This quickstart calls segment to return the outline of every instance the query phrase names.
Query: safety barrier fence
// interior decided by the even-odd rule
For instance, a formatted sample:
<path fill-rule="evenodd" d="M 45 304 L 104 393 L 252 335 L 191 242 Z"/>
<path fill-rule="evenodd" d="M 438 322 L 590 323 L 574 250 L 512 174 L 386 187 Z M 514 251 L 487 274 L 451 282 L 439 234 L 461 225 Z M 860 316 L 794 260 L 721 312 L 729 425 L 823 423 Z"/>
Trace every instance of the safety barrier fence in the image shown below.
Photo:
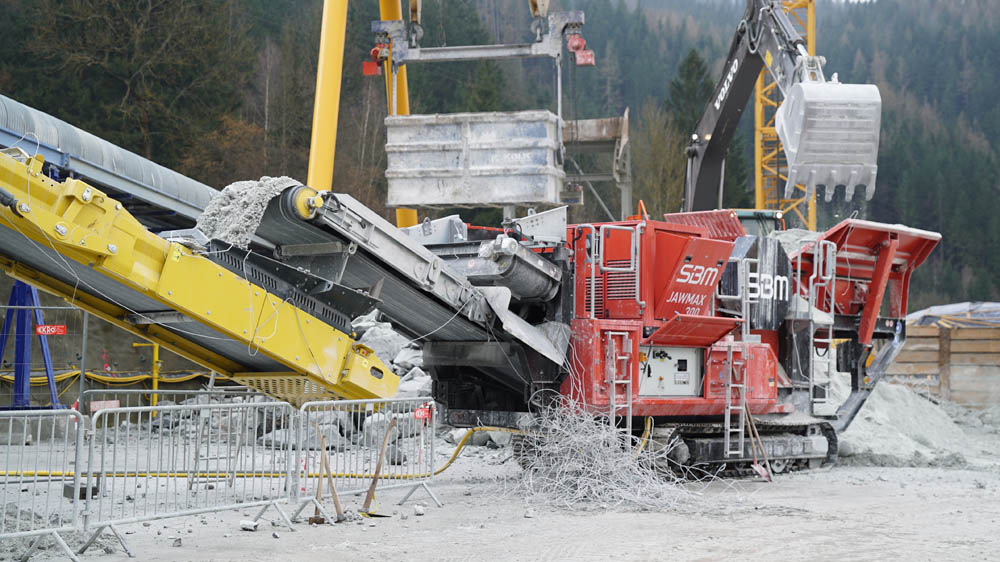
<path fill-rule="evenodd" d="M 303 478 L 299 488 L 299 505 L 294 518 L 310 503 L 322 511 L 321 502 L 316 499 L 334 495 L 327 482 L 332 474 L 337 494 L 358 494 L 367 492 L 377 475 L 378 490 L 409 487 L 410 491 L 398 503 L 403 503 L 418 489 L 424 489 L 437 505 L 442 505 L 429 486 L 434 474 L 434 432 L 436 412 L 429 398 L 397 399 L 307 402 L 301 407 L 298 426 Z"/>
<path fill-rule="evenodd" d="M 258 508 L 255 521 L 273 508 L 285 525 L 294 530 L 283 505 L 296 506 L 295 516 L 311 503 L 332 521 L 323 504 L 331 496 L 330 481 L 341 495 L 363 493 L 375 482 L 377 490 L 410 487 L 401 504 L 417 489 L 423 489 L 440 505 L 429 486 L 433 475 L 435 411 L 430 398 L 312 402 L 297 409 L 285 402 L 248 400 L 213 397 L 216 402 L 175 405 L 101 407 L 88 418 L 73 410 L 52 410 L 0 412 L 0 454 L 4 511 L 0 520 L 0 544 L 14 538 L 37 536 L 22 559 L 27 559 L 47 535 L 72 559 L 77 559 L 58 533 L 75 530 L 89 533 L 89 540 L 77 551 L 82 554 L 102 533 L 111 532 L 128 554 L 133 554 L 118 526 L 144 521 L 235 509 Z M 138 392 L 118 390 L 118 395 L 103 405 L 129 403 Z M 175 400 L 166 396 L 174 391 L 160 391 L 158 399 Z"/>
<path fill-rule="evenodd" d="M 86 390 L 81 395 L 79 409 L 86 414 L 92 414 L 101 409 L 117 407 L 134 407 L 164 405 L 186 405 L 190 403 L 202 404 L 253 401 L 274 401 L 269 397 L 244 387 L 235 387 L 229 388 L 221 387 L 208 390 L 158 390 L 136 389 L 117 389 L 111 388 Z"/>
<path fill-rule="evenodd" d="M 1 545 L 6 539 L 32 537 L 29 556 L 46 536 L 50 536 L 65 553 L 73 554 L 58 533 L 81 529 L 81 474 L 75 469 L 81 465 L 85 452 L 83 441 L 84 417 L 76 410 L 36 410 L 32 411 L 0 411 L 0 474 L 2 509 L 0 513 L 0 540 Z"/>

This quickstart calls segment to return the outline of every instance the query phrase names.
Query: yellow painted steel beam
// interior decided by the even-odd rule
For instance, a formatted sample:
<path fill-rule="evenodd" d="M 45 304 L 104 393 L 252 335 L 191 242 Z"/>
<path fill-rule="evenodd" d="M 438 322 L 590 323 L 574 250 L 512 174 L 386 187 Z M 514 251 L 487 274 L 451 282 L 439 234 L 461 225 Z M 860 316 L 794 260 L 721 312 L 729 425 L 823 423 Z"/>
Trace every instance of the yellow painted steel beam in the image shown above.
<path fill-rule="evenodd" d="M 307 181 L 307 185 L 318 190 L 332 190 L 345 43 L 347 18 L 347 0 L 325 0 L 323 12 L 318 62 Z M 407 73 L 405 65 L 399 68 L 395 82 L 395 101 L 392 82 L 391 61 L 387 61 L 385 67 L 387 107 L 400 115 L 410 115 Z M 385 20 L 402 20 L 401 0 L 380 0 L 380 19 Z M 398 208 L 396 212 L 397 226 L 403 227 L 417 225 L 417 213 L 415 209 Z"/>
<path fill-rule="evenodd" d="M 153 393 L 151 399 L 151 405 L 156 407 L 158 400 L 157 392 L 160 376 L 159 344 L 153 342 L 151 343 L 133 343 L 132 348 L 148 347 L 152 347 L 152 369 L 151 373 L 152 381 L 152 389 Z"/>
<path fill-rule="evenodd" d="M 755 207 L 759 209 L 778 209 L 784 212 L 793 211 L 807 229 L 816 230 L 817 225 L 815 192 L 807 199 L 804 187 L 797 185 L 791 199 L 784 199 L 783 194 L 786 177 L 781 171 L 785 168 L 784 152 L 777 138 L 774 122 L 776 111 L 781 102 L 773 79 L 765 68 L 761 72 L 755 87 L 754 118 L 754 153 Z M 815 56 L 815 0 L 789 0 L 782 3 L 783 7 L 806 40 L 808 53 Z M 803 205 L 807 211 L 802 212 Z"/>
<path fill-rule="evenodd" d="M 284 366 L 296 375 L 295 381 L 308 380 L 330 394 L 350 398 L 374 398 L 394 395 L 398 380 L 367 347 L 355 343 L 351 337 L 279 297 L 182 246 L 151 233 L 114 199 L 79 179 L 57 182 L 42 174 L 43 157 L 23 158 L 0 152 L 0 186 L 17 199 L 20 216 L 5 206 L 0 213 L 0 225 L 26 237 L 40 248 L 50 248 L 66 260 L 72 260 L 122 286 L 213 330 L 221 338 L 236 341 Z M 73 304 L 230 378 L 248 369 L 239 362 L 220 356 L 181 334 L 157 324 L 132 324 L 129 319 L 132 313 L 105 295 L 92 295 L 87 285 L 69 285 L 16 261 L 16 257 L 0 258 L 0 264 L 9 275 L 64 298 Z M 297 396 L 282 391 L 280 398 L 298 402 Z"/>
<path fill-rule="evenodd" d="M 395 114 L 400 115 L 410 115 L 407 70 L 405 65 L 399 66 L 395 80 L 395 99 L 394 101 L 393 80 L 391 68 L 391 60 L 384 63 L 384 70 L 387 106 L 391 113 L 395 101 Z M 401 0 L 379 0 L 380 14 L 380 19 L 386 21 L 402 20 Z M 407 227 L 416 225 L 418 221 L 417 210 L 408 208 L 396 208 L 396 222 L 398 227 Z"/>
<path fill-rule="evenodd" d="M 347 23 L 347 0 L 326 0 L 324 3 L 318 62 L 307 181 L 307 185 L 318 190 L 331 190 L 332 186 L 340 101 L 342 71 Z"/>

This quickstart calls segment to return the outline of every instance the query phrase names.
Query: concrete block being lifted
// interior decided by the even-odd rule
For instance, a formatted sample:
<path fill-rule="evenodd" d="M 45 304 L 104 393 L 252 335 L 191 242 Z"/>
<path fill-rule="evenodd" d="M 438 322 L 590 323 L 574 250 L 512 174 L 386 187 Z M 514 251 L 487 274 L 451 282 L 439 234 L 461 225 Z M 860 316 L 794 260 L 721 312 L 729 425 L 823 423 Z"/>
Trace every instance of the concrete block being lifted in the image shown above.
<path fill-rule="evenodd" d="M 561 140 L 559 118 L 549 111 L 534 111 L 398 116 L 386 117 L 388 166 L 386 172 L 389 206 L 420 207 L 455 206 L 543 206 L 560 204 L 565 176 L 560 159 Z"/>

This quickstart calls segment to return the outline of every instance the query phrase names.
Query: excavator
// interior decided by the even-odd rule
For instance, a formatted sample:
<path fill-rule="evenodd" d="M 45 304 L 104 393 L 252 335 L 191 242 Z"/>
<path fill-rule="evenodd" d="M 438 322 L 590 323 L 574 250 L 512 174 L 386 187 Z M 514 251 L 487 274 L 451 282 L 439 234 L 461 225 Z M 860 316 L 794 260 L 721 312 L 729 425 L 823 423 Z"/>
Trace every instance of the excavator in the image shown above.
<path fill-rule="evenodd" d="M 848 426 L 905 340 L 905 321 L 910 274 L 925 260 L 941 235 L 903 226 L 848 219 L 821 234 L 782 230 L 780 217 L 715 209 L 726 148 L 759 70 L 766 66 L 783 86 L 782 139 L 789 148 L 789 181 L 823 187 L 874 190 L 880 109 L 875 86 L 840 84 L 823 76 L 822 58 L 810 57 L 774 0 L 751 0 L 736 31 L 726 69 L 687 148 L 686 212 L 603 223 L 569 224 L 565 206 L 509 217 L 495 229 L 470 229 L 457 215 L 414 224 L 415 210 L 396 215 L 413 226 L 397 227 L 347 194 L 334 192 L 330 126 L 314 127 L 313 151 L 326 155 L 313 164 L 307 182 L 288 186 L 268 199 L 245 249 L 203 235 L 190 227 L 208 203 L 211 190 L 38 111 L 1 97 L 0 140 L 35 135 L 31 153 L 11 142 L 0 152 L 0 266 L 9 274 L 217 372 L 280 399 L 371 398 L 393 395 L 399 378 L 368 348 L 356 341 L 350 319 L 376 309 L 395 329 L 420 344 L 436 398 L 450 425 L 530 428 L 545 397 L 567 397 L 626 433 L 637 433 L 642 419 L 650 420 L 650 440 L 669 446 L 678 465 L 749 466 L 755 454 L 746 438 L 748 423 L 760 432 L 759 445 L 776 471 L 836 461 L 836 434 Z M 401 127 L 427 125 L 427 116 L 408 116 L 404 64 L 468 56 L 455 47 L 419 48 L 419 8 L 405 26 L 397 5 L 374 24 L 374 58 L 386 70 L 390 137 L 399 140 Z M 559 62 L 564 40 L 578 63 L 593 62 L 580 35 L 583 13 L 548 13 L 547 3 L 534 2 L 536 43 L 494 49 L 477 45 L 471 52 L 484 56 L 547 56 Z M 346 10 L 343 2 L 327 2 L 315 117 L 320 123 L 336 123 Z M 543 180 L 562 177 L 549 169 L 562 163 L 559 128 L 526 127 L 547 133 L 503 164 L 528 160 L 525 150 L 542 151 L 546 166 Z M 461 134 L 485 122 L 477 115 L 431 120 L 435 132 L 459 135 L 448 142 L 465 150 Z M 419 180 L 456 188 L 471 175 L 421 170 Z M 411 134 L 414 145 L 397 142 L 393 154 L 433 153 L 426 134 Z M 851 389 L 845 401 L 836 400 L 831 383 L 839 373 L 849 373 Z M 492 179 L 499 188 L 533 172 Z M 487 146 L 504 150 L 504 137 L 493 134 Z M 392 182 L 408 181 L 405 173 L 386 174 Z"/>

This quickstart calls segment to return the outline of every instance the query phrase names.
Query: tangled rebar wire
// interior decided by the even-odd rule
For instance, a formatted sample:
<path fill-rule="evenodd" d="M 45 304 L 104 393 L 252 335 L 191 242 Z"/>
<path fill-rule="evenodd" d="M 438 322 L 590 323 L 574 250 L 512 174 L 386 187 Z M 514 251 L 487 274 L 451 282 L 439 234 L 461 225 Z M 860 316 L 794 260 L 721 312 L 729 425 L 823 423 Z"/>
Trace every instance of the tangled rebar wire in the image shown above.
<path fill-rule="evenodd" d="M 625 433 L 570 399 L 564 399 L 536 413 L 537 429 L 531 433 L 514 436 L 513 455 L 524 471 L 500 481 L 504 494 L 522 497 L 528 504 L 542 504 L 572 510 L 617 509 L 656 510 L 677 508 L 701 494 L 697 486 L 667 468 L 676 464 L 669 456 L 672 447 L 661 445 L 640 447 L 641 438 Z M 702 484 L 715 479 L 713 474 L 698 480 Z"/>

